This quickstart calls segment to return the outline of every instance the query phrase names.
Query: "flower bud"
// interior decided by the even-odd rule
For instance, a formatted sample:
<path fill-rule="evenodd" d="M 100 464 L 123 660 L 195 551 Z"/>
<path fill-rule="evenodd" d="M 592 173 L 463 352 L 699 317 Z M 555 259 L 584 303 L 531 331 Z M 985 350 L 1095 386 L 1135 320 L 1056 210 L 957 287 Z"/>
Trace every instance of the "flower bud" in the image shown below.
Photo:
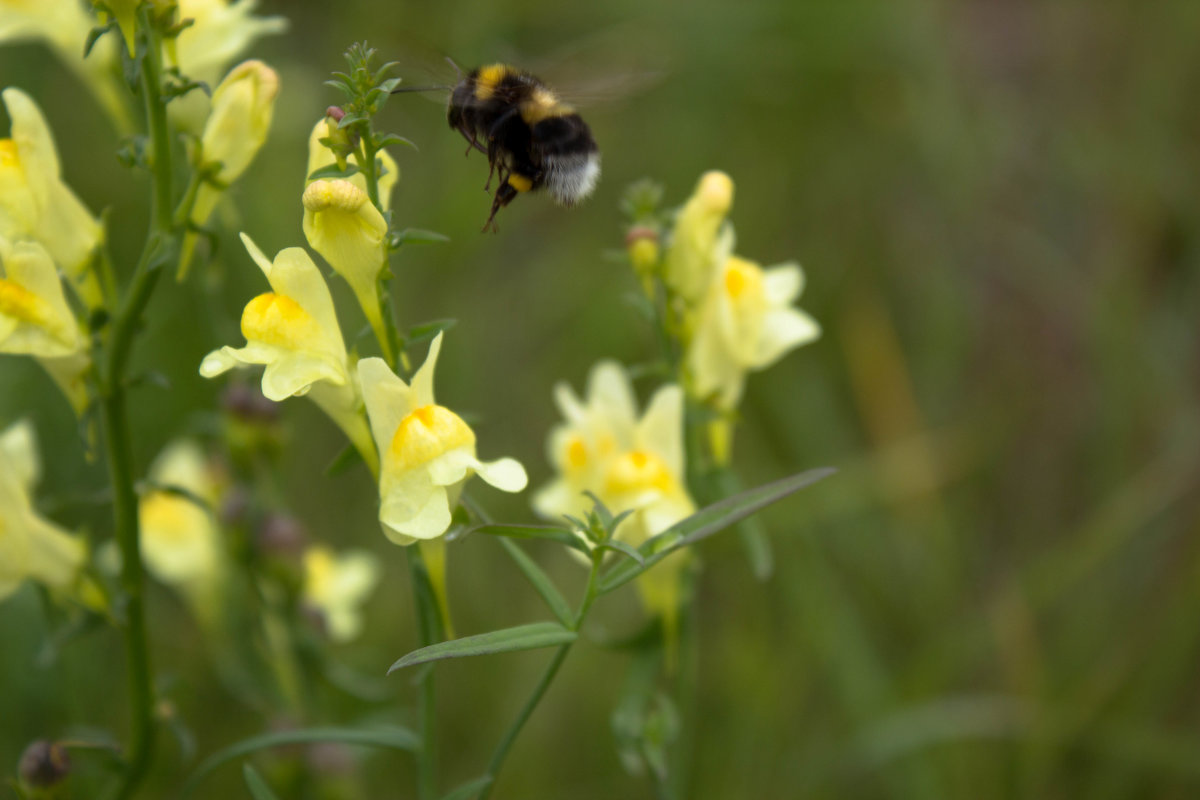
<path fill-rule="evenodd" d="M 674 228 L 670 247 L 664 266 L 664 277 L 668 285 L 690 305 L 696 305 L 703 297 L 713 272 L 724 260 L 732 246 L 732 241 L 724 241 L 725 237 L 720 236 L 722 225 L 732 205 L 734 184 L 726 173 L 711 170 L 702 176 L 692 195 L 680 211 Z"/>
<path fill-rule="evenodd" d="M 655 229 L 645 226 L 634 226 L 625 237 L 626 247 L 634 270 L 640 276 L 652 275 L 657 268 L 661 252 L 658 233 Z"/>
<path fill-rule="evenodd" d="M 69 775 L 71 765 L 67 749 L 60 743 L 42 739 L 33 742 L 25 749 L 20 758 L 18 766 L 18 773 L 21 781 L 25 786 L 35 789 L 49 788 L 59 783 Z"/>

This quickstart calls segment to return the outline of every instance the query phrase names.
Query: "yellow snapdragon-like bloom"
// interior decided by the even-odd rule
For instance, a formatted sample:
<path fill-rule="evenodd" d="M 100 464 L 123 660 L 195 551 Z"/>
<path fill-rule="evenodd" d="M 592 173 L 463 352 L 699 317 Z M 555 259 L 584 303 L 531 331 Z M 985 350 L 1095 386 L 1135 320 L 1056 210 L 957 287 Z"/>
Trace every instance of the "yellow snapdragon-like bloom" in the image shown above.
<path fill-rule="evenodd" d="M 386 341 L 378 290 L 378 278 L 386 263 L 387 245 L 385 240 L 388 230 L 387 222 L 362 188 L 347 179 L 315 180 L 307 186 L 302 197 L 304 210 L 303 229 L 308 242 L 349 284 L 380 341 Z"/>
<path fill-rule="evenodd" d="M 363 414 L 356 383 L 328 287 L 309 255 L 302 248 L 289 248 L 278 253 L 272 263 L 247 235 L 241 237 L 249 253 L 266 277 L 273 291 L 258 295 L 245 306 L 240 326 L 248 344 L 241 348 L 226 346 L 208 354 L 201 363 L 200 374 L 209 379 L 238 366 L 265 365 L 261 390 L 268 399 L 278 402 L 290 396 L 308 396 L 340 426 L 370 466 L 374 467 L 375 453 Z"/>
<path fill-rule="evenodd" d="M 12 244 L 0 236 L 0 353 L 34 356 L 61 388 L 78 414 L 87 406 L 87 392 L 83 377 L 91 362 L 86 349 L 86 339 L 66 299 L 59 275 L 48 253 L 35 240 Z"/>
<path fill-rule="evenodd" d="M 723 410 L 732 410 L 740 400 L 747 372 L 764 368 L 781 358 L 787 351 L 818 338 L 821 329 L 809 315 L 790 306 L 803 289 L 803 272 L 797 264 L 787 264 L 764 270 L 756 263 L 731 255 L 714 275 L 700 313 L 692 341 L 685 357 L 696 395 L 701 398 L 715 397 L 717 406 Z"/>
<path fill-rule="evenodd" d="M 0 0 L 0 45 L 11 42 L 44 41 L 60 59 L 85 82 L 123 133 L 132 129 L 132 120 L 116 70 L 116 42 L 107 36 L 95 42 L 89 54 L 84 58 L 84 43 L 96 21 L 78 0 Z"/>
<path fill-rule="evenodd" d="M 22 420 L 0 432 L 0 600 L 12 594 L 26 578 L 33 579 L 56 591 L 67 591 L 76 587 L 86 556 L 85 543 L 36 513 L 32 505 L 31 493 L 41 471 L 32 424 Z"/>
<path fill-rule="evenodd" d="M 732 205 L 734 189 L 732 179 L 721 171 L 711 171 L 702 175 L 693 193 L 678 213 L 663 266 L 663 278 L 668 287 L 684 300 L 688 306 L 694 306 L 702 300 L 712 275 L 733 247 L 733 231 L 725 222 Z"/>
<path fill-rule="evenodd" d="M 555 387 L 554 398 L 565 421 L 552 430 L 547 440 L 547 456 L 559 475 L 534 495 L 533 504 L 538 513 L 548 517 L 567 515 L 578 517 L 591 507 L 591 502 L 584 494 L 585 490 L 596 493 L 602 483 L 610 461 L 631 445 L 637 419 L 636 399 L 624 370 L 617 362 L 601 361 L 590 371 L 585 399 L 579 398 L 565 381 Z"/>
<path fill-rule="evenodd" d="M 306 176 L 311 174 L 317 170 L 337 163 L 336 158 L 332 151 L 321 143 L 320 139 L 330 137 L 337 124 L 329 117 L 324 117 L 313 127 L 308 144 L 308 162 Z M 380 204 L 385 212 L 389 209 L 391 194 L 399 178 L 399 168 L 392 156 L 385 150 L 381 150 L 376 156 L 383 170 L 377 181 Z M 347 179 L 366 194 L 366 178 L 360 171 Z M 360 167 L 356 153 L 349 156 L 350 163 Z"/>
<path fill-rule="evenodd" d="M 10 138 L 0 140 L 0 236 L 14 242 L 31 238 L 41 244 L 72 281 L 87 304 L 96 307 L 103 302 L 99 286 L 90 268 L 93 254 L 103 235 L 102 227 L 61 178 L 61 169 L 53 136 L 39 108 L 30 96 L 15 88 L 6 88 L 0 95 L 12 121 Z"/>
<path fill-rule="evenodd" d="M 503 458 L 489 463 L 476 458 L 476 434 L 455 412 L 435 402 L 433 390 L 434 371 L 442 340 L 441 333 L 434 339 L 426 360 L 407 385 L 380 358 L 366 358 L 359 363 L 359 376 L 373 435 L 380 454 L 380 522 L 388 539 L 402 545 L 438 537 L 450 528 L 451 516 L 466 481 L 475 473 L 501 491 L 520 492 L 527 484 L 524 468 L 512 458 Z"/>
<path fill-rule="evenodd" d="M 372 553 L 365 551 L 351 551 L 336 555 L 330 547 L 314 546 L 306 550 L 303 556 L 304 573 L 302 599 L 305 605 L 321 614 L 329 638 L 340 643 L 358 637 L 363 625 L 361 606 L 377 585 L 381 576 L 381 568 L 378 560 Z"/>
<path fill-rule="evenodd" d="M 223 191 L 246 170 L 265 142 L 270 127 L 279 86 L 278 74 L 261 61 L 249 60 L 233 68 L 213 93 L 212 107 L 201 137 L 200 150 L 204 165 L 220 164 L 198 189 L 190 218 L 193 225 L 201 226 L 208 221 Z M 185 238 L 179 269 L 180 278 L 186 275 L 197 239 L 197 233 L 189 232 Z"/>
<path fill-rule="evenodd" d="M 676 384 L 660 387 L 639 420 L 633 393 L 626 371 L 612 362 L 600 362 L 590 372 L 586 402 L 581 402 L 565 387 L 558 388 L 555 395 L 566 422 L 551 432 L 549 443 L 551 460 L 561 474 L 534 497 L 534 509 L 544 517 L 577 516 L 592 503 L 580 494 L 591 492 L 615 514 L 632 511 L 617 527 L 614 537 L 636 547 L 696 511 L 686 488 L 683 437 L 684 394 Z M 663 617 L 670 633 L 673 629 L 679 601 L 680 571 L 688 559 L 685 551 L 669 556 L 637 579 L 638 590 L 647 609 Z"/>
<path fill-rule="evenodd" d="M 147 571 L 157 579 L 179 590 L 203 617 L 210 618 L 216 612 L 215 597 L 224 568 L 219 529 L 213 515 L 219 499 L 219 484 L 202 448 L 195 442 L 183 440 L 170 444 L 151 465 L 150 478 L 157 485 L 166 487 L 145 493 L 139 501 L 139 517 L 141 533 L 141 552 Z M 170 487 L 185 490 L 189 496 L 170 491 Z"/>
<path fill-rule="evenodd" d="M 244 53 L 252 42 L 265 35 L 277 33 L 286 29 L 287 23 L 283 17 L 257 17 L 253 15 L 258 0 L 178 0 L 178 20 L 193 20 L 175 39 L 167 41 L 165 46 L 167 62 L 189 77 L 213 85 L 217 84 L 231 64 Z M 172 120 L 186 130 L 200 131 L 208 114 L 209 102 L 203 92 L 194 91 L 172 101 L 168 108 Z"/>

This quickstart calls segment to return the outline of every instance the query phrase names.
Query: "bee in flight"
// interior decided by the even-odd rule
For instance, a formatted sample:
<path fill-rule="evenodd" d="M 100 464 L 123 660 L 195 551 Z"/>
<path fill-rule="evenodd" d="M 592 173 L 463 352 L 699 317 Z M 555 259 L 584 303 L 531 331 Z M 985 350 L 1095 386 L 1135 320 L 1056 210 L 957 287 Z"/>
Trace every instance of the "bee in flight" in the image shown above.
<path fill-rule="evenodd" d="M 599 178 L 600 166 L 599 149 L 588 126 L 573 107 L 565 103 L 543 82 L 532 74 L 505 64 L 492 64 L 475 69 L 461 77 L 451 91 L 447 109 L 448 124 L 467 140 L 469 154 L 472 147 L 487 155 L 490 175 L 484 189 L 490 191 L 492 177 L 499 179 L 490 214 L 483 228 L 496 230 L 495 217 L 498 211 L 522 193 L 546 189 L 553 199 L 564 206 L 572 206 L 591 195 Z M 404 87 L 394 92 L 420 91 L 427 87 Z"/>

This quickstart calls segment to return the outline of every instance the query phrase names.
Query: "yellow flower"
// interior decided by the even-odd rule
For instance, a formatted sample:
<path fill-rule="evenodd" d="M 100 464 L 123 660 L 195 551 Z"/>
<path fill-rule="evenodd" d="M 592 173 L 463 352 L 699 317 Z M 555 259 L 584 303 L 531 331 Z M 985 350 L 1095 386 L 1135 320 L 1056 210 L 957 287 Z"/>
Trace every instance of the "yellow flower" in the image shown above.
<path fill-rule="evenodd" d="M 331 128 L 336 128 L 336 123 L 328 117 L 323 117 L 314 127 L 310 135 L 308 146 L 308 163 L 306 175 L 310 175 L 317 170 L 336 163 L 336 158 L 332 151 L 319 141 L 323 138 L 329 138 L 332 134 Z M 384 212 L 390 208 L 390 196 L 399 178 L 399 169 L 395 161 L 385 149 L 377 154 L 383 173 L 378 179 L 379 200 Z M 366 190 L 366 182 L 363 173 L 359 172 L 347 179 L 365 194 Z M 349 161 L 359 167 L 357 154 L 352 154 Z"/>
<path fill-rule="evenodd" d="M 302 248 L 288 248 L 277 254 L 272 264 L 245 233 L 241 237 L 249 253 L 266 277 L 273 291 L 258 295 L 245 306 L 240 326 L 248 344 L 241 348 L 227 346 L 209 353 L 201 363 L 200 374 L 209 379 L 237 366 L 266 365 L 262 381 L 262 394 L 275 403 L 292 396 L 308 396 L 341 427 L 372 469 L 376 463 L 370 433 L 363 418 L 362 407 L 330 293 L 318 268 Z"/>
<path fill-rule="evenodd" d="M 803 272 L 797 264 L 787 264 L 764 270 L 758 264 L 731 255 L 714 275 L 699 316 L 693 339 L 685 357 L 696 395 L 703 399 L 715 396 L 717 406 L 725 411 L 735 408 L 742 394 L 746 372 L 767 367 L 793 348 L 815 340 L 820 334 L 819 326 L 809 315 L 791 307 L 803 288 Z"/>
<path fill-rule="evenodd" d="M 191 601 L 207 612 L 212 610 L 211 601 L 223 568 L 220 535 L 213 514 L 219 495 L 219 487 L 202 448 L 195 442 L 182 440 L 170 444 L 158 457 L 150 469 L 150 478 L 157 485 L 185 490 L 191 497 L 158 488 L 142 496 L 139 503 L 142 555 L 147 571 L 159 580 L 180 590 Z"/>
<path fill-rule="evenodd" d="M 679 212 L 674 226 L 664 264 L 664 281 L 689 307 L 699 303 L 703 297 L 714 271 L 732 249 L 733 243 L 732 227 L 723 224 L 732 205 L 734 184 L 728 175 L 719 171 L 709 171 L 701 177 L 694 192 Z"/>
<path fill-rule="evenodd" d="M 196 226 L 203 226 L 211 215 L 223 191 L 245 171 L 266 140 L 272 120 L 275 100 L 280 87 L 277 73 L 261 61 L 251 60 L 242 63 L 229 72 L 213 93 L 211 110 L 201 137 L 200 152 L 205 166 L 220 164 L 211 175 L 198 189 L 190 220 Z M 189 232 L 185 238 L 179 269 L 180 280 L 186 275 L 197 239 L 197 233 Z"/>
<path fill-rule="evenodd" d="M 85 543 L 38 515 L 32 506 L 31 493 L 40 473 L 40 468 L 32 425 L 27 421 L 20 421 L 0 432 L 0 600 L 12 594 L 26 578 L 38 581 L 55 591 L 67 591 L 76 587 L 86 556 Z"/>
<path fill-rule="evenodd" d="M 591 507 L 591 501 L 582 493 L 586 491 L 597 492 L 612 459 L 631 446 L 636 422 L 636 400 L 624 370 L 617 362 L 601 361 L 590 370 L 585 400 L 578 398 L 566 382 L 555 386 L 555 400 L 565 422 L 552 430 L 547 443 L 548 457 L 559 476 L 533 496 L 533 506 L 538 513 L 551 518 L 564 515 L 579 516 Z"/>
<path fill-rule="evenodd" d="M 83 349 L 85 341 L 79 325 L 67 302 L 58 273 L 49 255 L 41 245 L 32 241 L 19 242 L 14 245 L 0 237 L 0 352 L 31 355 L 39 357 L 60 357 L 75 354 Z"/>
<path fill-rule="evenodd" d="M 660 387 L 639 420 L 631 384 L 625 371 L 613 362 L 600 362 L 590 373 L 586 403 L 580 403 L 565 385 L 557 388 L 556 398 L 567 422 L 550 433 L 551 459 L 561 474 L 534 497 L 534 509 L 543 516 L 577 515 L 591 505 L 580 493 L 587 490 L 598 498 L 615 514 L 632 511 L 618 526 L 613 537 L 636 547 L 696 511 L 686 488 L 683 437 L 684 394 L 676 384 Z M 686 551 L 671 555 L 636 580 L 645 608 L 662 616 L 672 637 L 679 600 L 681 568 L 687 563 Z"/>
<path fill-rule="evenodd" d="M 52 133 L 35 102 L 25 93 L 15 88 L 7 88 L 0 95 L 12 121 L 11 139 L 0 139 L 0 237 L 15 241 L 32 238 L 41 244 L 72 281 L 88 305 L 97 307 L 102 301 L 99 285 L 90 269 L 93 253 L 103 234 L 101 225 L 61 179 L 61 169 Z"/>
<path fill-rule="evenodd" d="M 165 48 L 168 62 L 190 78 L 215 85 L 229 67 L 258 37 L 283 31 L 288 25 L 282 17 L 256 17 L 252 15 L 258 0 L 178 0 L 178 16 L 179 21 L 192 20 L 192 24 L 185 28 L 175 40 L 169 40 Z M 169 109 L 173 120 L 186 130 L 199 131 L 204 122 L 210 105 L 203 92 L 194 91 L 171 102 Z"/>
<path fill-rule="evenodd" d="M 82 413 L 88 401 L 83 375 L 91 367 L 84 335 L 66 300 L 60 278 L 49 256 L 41 245 L 31 240 L 12 245 L 0 236 L 0 353 L 30 355 L 36 358 L 65 393 L 77 413 Z"/>
<path fill-rule="evenodd" d="M 106 36 L 95 43 L 90 53 L 84 58 L 84 43 L 96 21 L 78 0 L 0 0 L 0 43 L 30 41 L 44 41 L 68 67 L 83 79 L 122 132 L 131 131 L 132 122 L 124 93 L 115 73 L 116 43 Z"/>
<path fill-rule="evenodd" d="M 354 292 L 367 318 L 381 342 L 387 341 L 382 319 L 378 290 L 378 278 L 386 262 L 387 248 L 385 239 L 388 229 L 387 222 L 362 188 L 348 180 L 315 180 L 307 186 L 301 199 L 304 207 L 303 228 L 307 240 L 348 283 Z"/>
<path fill-rule="evenodd" d="M 484 463 L 476 457 L 476 435 L 456 413 L 434 402 L 433 378 L 442 338 L 441 333 L 434 340 L 424 364 L 413 377 L 411 386 L 395 375 L 381 358 L 366 358 L 359 363 L 359 376 L 373 435 L 380 454 L 380 519 L 385 535 L 395 543 L 404 545 L 441 536 L 450 527 L 452 510 L 457 504 L 463 485 L 475 473 L 492 486 L 508 492 L 520 492 L 528 482 L 525 471 L 515 459 L 506 458 Z"/>
<path fill-rule="evenodd" d="M 305 551 L 303 558 L 304 576 L 302 595 L 304 604 L 320 613 L 330 638 L 338 642 L 348 641 L 358 636 L 363 624 L 360 607 L 379 582 L 381 570 L 378 559 L 367 551 L 352 551 L 337 555 L 326 546 L 313 546 Z"/>

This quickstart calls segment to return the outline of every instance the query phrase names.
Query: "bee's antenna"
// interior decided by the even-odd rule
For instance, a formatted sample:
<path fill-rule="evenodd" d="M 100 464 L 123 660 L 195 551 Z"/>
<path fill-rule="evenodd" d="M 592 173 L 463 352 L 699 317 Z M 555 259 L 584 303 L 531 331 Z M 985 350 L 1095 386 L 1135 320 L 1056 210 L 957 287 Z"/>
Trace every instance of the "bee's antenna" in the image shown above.
<path fill-rule="evenodd" d="M 445 56 L 445 61 L 455 70 L 457 77 L 461 80 L 463 76 L 463 72 L 461 68 L 457 64 L 450 56 Z"/>
<path fill-rule="evenodd" d="M 448 91 L 454 88 L 450 86 L 438 85 L 424 86 L 402 87 L 392 90 L 389 94 L 394 94 L 416 92 L 439 91 Z"/>

